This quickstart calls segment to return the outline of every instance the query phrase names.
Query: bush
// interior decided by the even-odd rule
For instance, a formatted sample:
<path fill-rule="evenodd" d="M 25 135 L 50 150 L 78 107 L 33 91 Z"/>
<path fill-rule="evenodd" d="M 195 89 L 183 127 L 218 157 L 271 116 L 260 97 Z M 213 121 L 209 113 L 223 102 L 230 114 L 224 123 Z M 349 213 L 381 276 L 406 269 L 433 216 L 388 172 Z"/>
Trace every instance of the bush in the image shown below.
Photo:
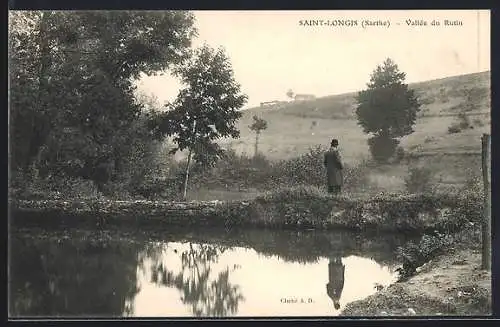
<path fill-rule="evenodd" d="M 261 154 L 255 156 L 239 155 L 233 149 L 225 150 L 221 158 L 217 161 L 213 167 L 205 167 L 193 161 L 189 173 L 189 188 L 219 188 L 237 190 L 262 187 L 269 188 L 272 164 L 266 157 Z M 173 163 L 166 178 L 170 181 L 165 186 L 174 192 L 182 192 L 184 181 L 186 165 L 186 160 L 177 163 Z"/>
<path fill-rule="evenodd" d="M 470 120 L 468 116 L 463 112 L 462 112 L 458 114 L 458 121 L 459 119 L 458 125 L 462 130 L 465 129 L 470 128 L 471 126 Z"/>
<path fill-rule="evenodd" d="M 180 175 L 177 178 L 173 177 L 153 178 L 151 177 L 147 178 L 141 186 L 134 190 L 134 195 L 139 195 L 147 199 L 151 199 L 176 200 L 180 200 L 182 193 L 183 189 L 182 189 L 184 181 Z"/>
<path fill-rule="evenodd" d="M 127 189 L 128 188 L 126 183 L 118 181 L 110 181 L 102 186 L 102 193 L 107 197 L 112 199 L 121 200 L 125 200 L 130 199 L 133 197 L 132 196 Z"/>
<path fill-rule="evenodd" d="M 454 123 L 448 127 L 448 133 L 451 134 L 458 133 L 465 129 L 471 129 L 475 127 L 471 124 L 471 123 L 469 118 L 466 113 L 462 112 L 460 112 L 457 116 L 458 121 Z"/>
<path fill-rule="evenodd" d="M 462 130 L 458 124 L 455 123 L 451 125 L 448 128 L 448 133 L 451 134 L 460 133 Z"/>
<path fill-rule="evenodd" d="M 483 127 L 485 125 L 483 121 L 480 119 L 477 118 L 473 120 L 473 124 L 479 127 Z"/>
<path fill-rule="evenodd" d="M 260 154 L 252 157 L 237 154 L 232 150 L 227 151 L 222 159 L 212 169 L 199 169 L 194 166 L 190 173 L 190 187 L 205 187 L 241 189 L 252 188 L 267 190 L 284 187 L 296 187 L 302 185 L 324 188 L 326 183 L 326 174 L 324 164 L 324 149 L 320 146 L 310 147 L 308 152 L 298 157 L 272 163 L 264 156 Z M 344 165 L 344 182 L 346 190 L 352 190 L 360 187 L 365 188 L 368 184 L 368 161 L 363 161 L 355 166 Z M 180 163 L 177 168 L 171 170 L 171 176 L 174 170 L 183 176 L 186 163 Z"/>
<path fill-rule="evenodd" d="M 410 241 L 403 246 L 397 248 L 396 253 L 397 259 L 402 262 L 402 267 L 397 269 L 400 276 L 398 281 L 403 281 L 414 274 L 415 274 L 416 269 L 447 249 L 454 241 L 453 236 L 439 233 L 436 232 L 434 235 L 423 235 L 417 243 Z"/>
<path fill-rule="evenodd" d="M 449 101 L 449 97 L 447 93 L 445 88 L 443 86 L 439 91 L 439 99 L 441 103 L 445 103 Z"/>
<path fill-rule="evenodd" d="M 481 171 L 477 171 L 471 168 L 467 168 L 465 172 L 466 178 L 465 182 L 463 186 L 460 190 L 461 193 L 471 193 L 482 194 L 484 190 L 483 185 L 482 173 Z"/>
<path fill-rule="evenodd" d="M 275 186 L 282 185 L 290 186 L 299 185 L 308 185 L 321 186 L 325 185 L 326 175 L 324 165 L 324 154 L 325 150 L 320 146 L 316 146 L 309 149 L 309 151 L 305 154 L 295 158 L 280 161 L 272 165 L 269 178 L 271 184 Z"/>
<path fill-rule="evenodd" d="M 470 221 L 477 222 L 481 222 L 483 210 L 484 192 L 482 177 L 469 175 L 470 176 L 467 180 L 463 188 L 459 189 L 459 196 L 462 200 L 460 202 L 457 206 L 456 211 L 457 213 Z"/>
<path fill-rule="evenodd" d="M 370 166 L 370 161 L 364 160 L 356 165 L 350 166 L 346 165 L 344 169 L 344 190 L 353 192 L 360 191 L 368 191 L 370 184 L 369 176 Z"/>
<path fill-rule="evenodd" d="M 368 140 L 368 143 L 370 151 L 374 160 L 379 163 L 385 163 L 394 155 L 396 148 L 399 143 L 399 140 L 385 136 L 374 136 Z"/>
<path fill-rule="evenodd" d="M 410 193 L 424 193 L 432 191 L 432 187 L 431 183 L 433 175 L 432 171 L 428 168 L 422 167 L 413 167 L 409 169 L 408 175 L 405 179 L 405 184 L 406 190 Z"/>
<path fill-rule="evenodd" d="M 103 194 L 98 189 L 94 181 L 62 175 L 58 176 L 51 176 L 43 178 L 28 180 L 21 190 L 17 192 L 17 197 L 23 199 L 98 199 L 103 198 Z"/>
<path fill-rule="evenodd" d="M 426 97 L 422 97 L 419 99 L 421 104 L 424 105 L 428 105 L 434 103 L 435 101 L 434 97 L 430 96 L 427 95 Z"/>
<path fill-rule="evenodd" d="M 395 152 L 394 157 L 396 162 L 400 162 L 405 158 L 406 154 L 406 153 L 403 147 L 399 146 L 397 146 Z"/>
<path fill-rule="evenodd" d="M 429 143 L 433 141 L 435 139 L 432 137 L 428 136 L 424 138 L 424 143 Z"/>
<path fill-rule="evenodd" d="M 212 169 L 199 169 L 192 174 L 192 182 L 199 186 L 206 186 L 243 189 L 265 185 L 268 181 L 269 171 L 271 168 L 271 163 L 266 157 L 261 154 L 257 154 L 256 156 L 238 155 L 234 150 L 230 149 L 225 151 L 223 156 Z"/>

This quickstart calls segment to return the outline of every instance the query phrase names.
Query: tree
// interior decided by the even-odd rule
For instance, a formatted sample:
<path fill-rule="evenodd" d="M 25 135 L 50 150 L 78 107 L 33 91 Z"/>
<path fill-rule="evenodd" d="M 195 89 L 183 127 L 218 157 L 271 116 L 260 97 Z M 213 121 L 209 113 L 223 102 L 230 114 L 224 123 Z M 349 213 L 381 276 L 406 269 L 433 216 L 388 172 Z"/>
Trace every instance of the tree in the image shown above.
<path fill-rule="evenodd" d="M 293 90 L 289 89 L 286 94 L 288 98 L 293 99 L 294 95 L 294 94 Z"/>
<path fill-rule="evenodd" d="M 10 103 L 11 165 L 13 169 L 25 169 L 32 164 L 45 170 L 45 176 L 61 172 L 105 183 L 109 178 L 100 179 L 99 166 L 113 167 L 111 174 L 103 174 L 110 177 L 123 166 L 130 145 L 128 138 L 136 120 L 140 118 L 142 104 L 135 102 L 133 81 L 139 77 L 141 72 L 149 75 L 169 69 L 184 62 L 188 57 L 191 38 L 197 33 L 193 27 L 194 18 L 192 14 L 180 11 L 144 12 L 122 11 L 74 12 L 29 11 L 25 12 L 11 12 L 9 18 L 9 55 Z"/>
<path fill-rule="evenodd" d="M 11 291 L 9 295 L 9 314 L 14 317 L 59 316 L 69 316 L 120 317 L 126 314 L 133 314 L 133 300 L 139 291 L 137 284 L 137 268 L 141 261 L 142 246 L 138 244 L 131 244 L 123 245 L 90 235 L 84 238 L 77 237 L 66 241 L 60 239 L 60 246 L 52 246 L 52 240 L 42 240 L 31 235 L 27 236 L 13 235 L 11 239 L 12 245 L 9 250 L 12 259 L 9 264 L 9 283 Z"/>
<path fill-rule="evenodd" d="M 258 147 L 259 139 L 261 132 L 261 131 L 267 129 L 267 123 L 264 119 L 260 118 L 256 115 L 254 115 L 253 118 L 253 122 L 249 127 L 250 129 L 256 133 L 255 148 L 254 156 L 257 156 L 258 152 Z"/>
<path fill-rule="evenodd" d="M 235 124 L 242 114 L 239 110 L 246 102 L 247 96 L 241 93 L 239 84 L 235 81 L 233 71 L 228 58 L 222 48 L 215 50 L 206 45 L 204 45 L 194 51 L 191 60 L 174 71 L 184 85 L 173 104 L 167 104 L 168 111 L 158 114 L 156 121 L 156 135 L 164 135 L 171 136 L 176 146 L 171 153 L 188 149 L 188 154 L 184 190 L 184 199 L 186 195 L 190 164 L 192 158 L 203 167 L 212 166 L 224 152 L 215 141 L 224 137 L 238 138 L 240 133 Z"/>
<path fill-rule="evenodd" d="M 358 123 L 366 134 L 371 134 L 372 136 L 368 141 L 373 158 L 380 162 L 385 162 L 394 154 L 396 147 L 399 143 L 399 139 L 414 132 L 413 127 L 416 120 L 417 114 L 420 110 L 420 104 L 413 90 L 409 89 L 407 84 L 403 84 L 406 76 L 389 57 L 373 71 L 367 89 L 359 92 L 356 99 L 357 103 L 356 114 L 358 119 Z"/>
<path fill-rule="evenodd" d="M 214 276 L 212 265 L 219 263 L 219 258 L 227 249 L 227 247 L 204 244 L 197 244 L 189 243 L 189 249 L 180 253 L 181 265 L 181 270 L 177 273 L 167 269 L 163 263 L 159 260 L 154 260 L 152 267 L 151 281 L 160 286 L 174 287 L 180 291 L 182 295 L 180 300 L 185 304 L 191 306 L 192 312 L 197 317 L 203 316 L 222 317 L 229 315 L 236 314 L 238 310 L 239 302 L 245 299 L 239 286 L 231 284 L 229 277 L 230 273 L 239 267 L 235 265 L 232 269 L 228 267 Z"/>

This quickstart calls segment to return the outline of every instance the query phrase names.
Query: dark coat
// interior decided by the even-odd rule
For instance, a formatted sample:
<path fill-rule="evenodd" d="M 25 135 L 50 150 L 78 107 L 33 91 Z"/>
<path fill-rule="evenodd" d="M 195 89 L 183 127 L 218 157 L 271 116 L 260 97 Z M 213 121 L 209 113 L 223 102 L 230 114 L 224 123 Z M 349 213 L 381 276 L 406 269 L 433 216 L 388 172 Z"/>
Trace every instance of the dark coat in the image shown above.
<path fill-rule="evenodd" d="M 328 267 L 329 273 L 329 282 L 327 285 L 327 293 L 330 298 L 335 302 L 339 302 L 343 289 L 344 285 L 344 281 L 345 265 L 340 261 L 334 261 L 330 260 Z"/>
<path fill-rule="evenodd" d="M 342 174 L 343 166 L 340 155 L 338 149 L 332 148 L 324 154 L 324 164 L 326 169 L 327 177 L 327 186 L 343 186 L 343 176 Z"/>

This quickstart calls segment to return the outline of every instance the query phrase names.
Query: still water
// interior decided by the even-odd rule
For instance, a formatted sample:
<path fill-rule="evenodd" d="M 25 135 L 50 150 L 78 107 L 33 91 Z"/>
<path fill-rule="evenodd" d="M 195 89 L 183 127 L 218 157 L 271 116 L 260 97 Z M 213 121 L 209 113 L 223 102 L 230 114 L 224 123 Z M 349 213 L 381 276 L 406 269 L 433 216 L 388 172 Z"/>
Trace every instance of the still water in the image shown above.
<path fill-rule="evenodd" d="M 102 317 L 130 316 L 135 317 L 272 316 L 337 316 L 347 304 L 375 293 L 377 285 L 387 286 L 395 281 L 397 264 L 394 260 L 394 249 L 403 243 L 404 239 L 386 236 L 370 236 L 340 232 L 302 232 L 250 230 L 246 231 L 205 230 L 201 231 L 133 232 L 69 230 L 64 231 L 29 229 L 11 231 L 9 249 L 9 312 L 11 317 L 27 316 Z"/>

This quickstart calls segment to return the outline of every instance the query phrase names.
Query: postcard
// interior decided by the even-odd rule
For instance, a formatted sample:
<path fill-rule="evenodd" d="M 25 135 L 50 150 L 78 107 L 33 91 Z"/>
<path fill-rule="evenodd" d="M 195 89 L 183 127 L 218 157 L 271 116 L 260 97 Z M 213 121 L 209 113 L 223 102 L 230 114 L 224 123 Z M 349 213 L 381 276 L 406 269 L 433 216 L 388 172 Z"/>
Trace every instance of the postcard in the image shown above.
<path fill-rule="evenodd" d="M 9 10 L 9 26 L 9 315 L 10 319 L 106 318 L 199 318 L 310 317 L 314 318 L 432 316 L 491 316 L 491 266 L 490 95 L 490 10 L 373 10 L 257 11 L 103 10 L 91 11 Z"/>

